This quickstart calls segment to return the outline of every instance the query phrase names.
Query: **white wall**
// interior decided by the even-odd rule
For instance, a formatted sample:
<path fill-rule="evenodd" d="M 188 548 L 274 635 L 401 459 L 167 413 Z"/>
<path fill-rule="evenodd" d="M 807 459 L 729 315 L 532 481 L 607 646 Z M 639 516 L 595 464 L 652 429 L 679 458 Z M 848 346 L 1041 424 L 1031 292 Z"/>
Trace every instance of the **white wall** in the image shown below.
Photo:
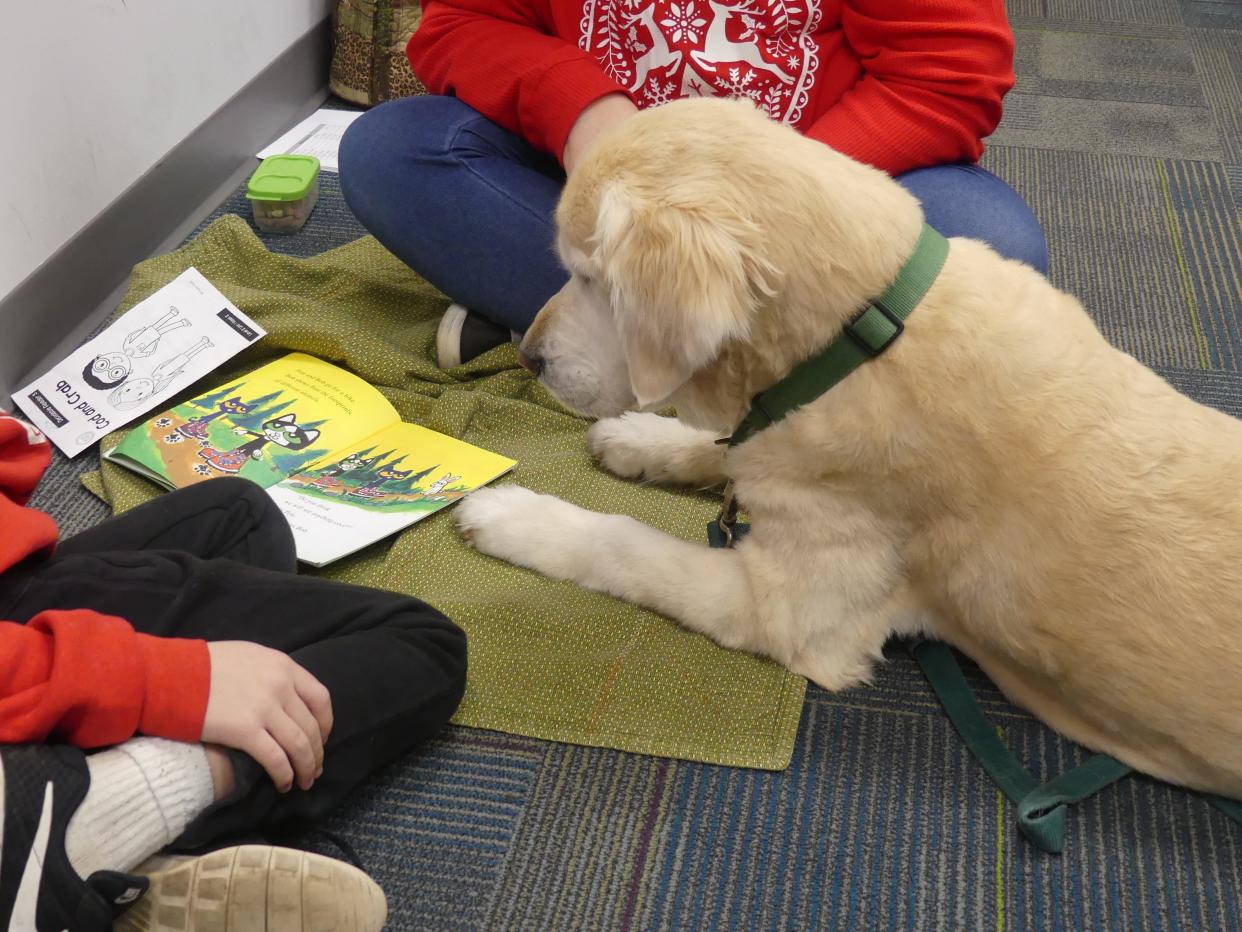
<path fill-rule="evenodd" d="M 332 0 L 34 0 L 5 4 L 0 73 L 6 107 L 0 115 L 0 299 L 4 296 L 285 50 L 329 13 Z"/>

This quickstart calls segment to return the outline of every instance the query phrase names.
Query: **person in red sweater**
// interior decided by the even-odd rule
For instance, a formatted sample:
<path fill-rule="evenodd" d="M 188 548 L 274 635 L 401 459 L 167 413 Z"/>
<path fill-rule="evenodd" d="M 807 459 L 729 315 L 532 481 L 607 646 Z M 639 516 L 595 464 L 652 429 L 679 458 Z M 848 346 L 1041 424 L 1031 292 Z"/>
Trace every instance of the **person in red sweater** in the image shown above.
<path fill-rule="evenodd" d="M 455 301 L 441 323 L 436 349 L 442 366 L 454 365 L 523 331 L 567 278 L 555 257 L 553 212 L 565 175 L 600 133 L 642 109 L 683 97 L 710 96 L 746 97 L 772 117 L 856 159 L 886 170 L 921 199 L 929 223 L 945 235 L 981 238 L 1000 252 L 1046 272 L 1047 249 L 1039 224 L 1020 196 L 977 164 L 986 138 L 1001 120 L 1001 100 L 1013 83 L 1013 39 L 1001 0 L 448 0 L 427 0 L 423 21 L 407 48 L 412 67 L 434 96 L 386 102 L 355 121 L 342 140 L 340 155 L 342 193 L 357 217 L 385 246 Z"/>
<path fill-rule="evenodd" d="M 465 677 L 465 635 L 443 615 L 413 598 L 296 575 L 292 532 L 261 488 L 240 478 L 218 478 L 175 491 L 58 544 L 56 522 L 26 504 L 50 461 L 50 445 L 37 429 L 0 411 L 0 620 L 0 668 L 0 929 L 103 930 L 154 881 L 129 871 L 163 847 L 198 851 L 261 829 L 318 817 L 348 795 L 364 778 L 443 727 L 461 699 Z M 226 906 L 233 925 L 302 930 L 300 914 L 266 926 L 267 881 L 277 890 L 280 859 L 259 848 L 213 868 L 219 875 L 188 892 L 173 877 L 146 895 L 148 919 L 164 904 L 193 912 L 195 928 L 221 926 Z M 359 871 L 300 852 L 282 856 L 315 882 L 337 905 L 343 924 L 317 914 L 318 928 L 362 931 L 383 924 L 383 894 Z M 140 917 L 125 928 L 147 928 Z"/>

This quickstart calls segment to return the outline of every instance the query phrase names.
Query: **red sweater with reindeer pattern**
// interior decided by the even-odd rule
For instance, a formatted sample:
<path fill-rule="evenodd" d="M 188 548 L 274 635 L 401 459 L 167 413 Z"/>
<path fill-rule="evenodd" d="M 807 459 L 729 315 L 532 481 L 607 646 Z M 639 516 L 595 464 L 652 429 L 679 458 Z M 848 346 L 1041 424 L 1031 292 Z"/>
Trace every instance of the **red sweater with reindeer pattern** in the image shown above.
<path fill-rule="evenodd" d="M 855 158 L 894 174 L 924 166 L 980 158 L 984 139 L 1000 121 L 1002 98 L 1013 85 L 1013 38 L 1000 0 L 425 0 L 425 16 L 407 49 L 413 69 L 433 94 L 452 94 L 539 148 L 560 156 L 573 123 L 588 104 L 610 93 L 624 92 L 642 109 L 685 96 L 749 97 L 772 117 Z"/>
<path fill-rule="evenodd" d="M 44 611 L 32 618 L 0 622 L 0 744 L 39 743 L 50 738 L 88 748 L 116 744 L 140 733 L 184 741 L 200 740 L 210 683 L 210 658 L 204 641 L 156 637 L 137 633 L 126 620 L 73 606 L 70 592 L 63 610 Z M 51 516 L 24 506 L 50 462 L 50 444 L 37 429 L 0 411 L 0 575 L 29 557 L 52 550 L 59 535 Z"/>

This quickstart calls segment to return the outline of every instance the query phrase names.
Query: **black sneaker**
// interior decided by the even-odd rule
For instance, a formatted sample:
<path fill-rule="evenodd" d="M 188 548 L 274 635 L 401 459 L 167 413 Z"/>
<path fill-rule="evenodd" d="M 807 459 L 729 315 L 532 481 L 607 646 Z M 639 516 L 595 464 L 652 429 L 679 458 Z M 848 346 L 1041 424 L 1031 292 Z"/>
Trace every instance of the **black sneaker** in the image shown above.
<path fill-rule="evenodd" d="M 452 368 L 466 363 L 487 351 L 511 341 L 513 337 L 512 331 L 471 312 L 461 305 L 452 303 L 445 312 L 438 326 L 436 337 L 437 366 L 442 369 Z"/>
<path fill-rule="evenodd" d="M 107 930 L 115 919 L 146 892 L 149 883 L 145 878 L 103 870 L 84 880 L 71 867 L 65 848 L 66 827 L 89 790 L 90 778 L 84 753 L 71 747 L 21 746 L 0 750 L 0 793 L 3 803 L 3 823 L 0 841 L 0 928 L 15 932 Z"/>

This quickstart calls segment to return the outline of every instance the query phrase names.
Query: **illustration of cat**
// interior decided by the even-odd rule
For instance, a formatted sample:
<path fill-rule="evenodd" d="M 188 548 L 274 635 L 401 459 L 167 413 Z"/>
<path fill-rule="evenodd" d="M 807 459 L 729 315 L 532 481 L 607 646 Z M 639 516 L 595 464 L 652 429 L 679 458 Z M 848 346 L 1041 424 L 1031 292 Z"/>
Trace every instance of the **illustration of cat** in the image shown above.
<path fill-rule="evenodd" d="M 382 488 L 388 481 L 395 481 L 407 478 L 412 474 L 413 470 L 397 470 L 391 466 L 380 468 L 367 485 L 348 491 L 348 495 L 364 498 L 374 498 L 381 494 Z"/>
<path fill-rule="evenodd" d="M 237 396 L 218 403 L 217 410 L 210 414 L 200 416 L 193 419 L 177 428 L 177 433 L 183 436 L 201 441 L 206 441 L 208 434 L 208 423 L 224 415 L 245 415 L 251 413 L 253 406 L 244 402 L 241 397 Z"/>
<path fill-rule="evenodd" d="M 339 476 L 346 472 L 369 468 L 374 465 L 378 457 L 363 459 L 359 454 L 353 453 L 337 463 L 322 470 L 321 475 L 332 477 Z"/>
<path fill-rule="evenodd" d="M 221 472 L 232 474 L 237 474 L 249 459 L 262 460 L 264 448 L 273 443 L 286 450 L 297 451 L 310 446 L 320 435 L 319 430 L 303 428 L 296 421 L 296 414 L 290 413 L 267 421 L 262 424 L 263 433 L 259 434 L 246 430 L 234 431 L 242 435 L 249 435 L 254 439 L 230 451 L 220 451 L 208 446 L 200 450 L 198 455 L 204 459 L 209 466 Z"/>
<path fill-rule="evenodd" d="M 379 457 L 362 458 L 360 454 L 354 453 L 349 455 L 344 459 L 322 470 L 319 476 L 315 478 L 311 484 L 317 486 L 330 486 L 332 480 L 346 473 L 370 469 L 377 461 Z"/>

